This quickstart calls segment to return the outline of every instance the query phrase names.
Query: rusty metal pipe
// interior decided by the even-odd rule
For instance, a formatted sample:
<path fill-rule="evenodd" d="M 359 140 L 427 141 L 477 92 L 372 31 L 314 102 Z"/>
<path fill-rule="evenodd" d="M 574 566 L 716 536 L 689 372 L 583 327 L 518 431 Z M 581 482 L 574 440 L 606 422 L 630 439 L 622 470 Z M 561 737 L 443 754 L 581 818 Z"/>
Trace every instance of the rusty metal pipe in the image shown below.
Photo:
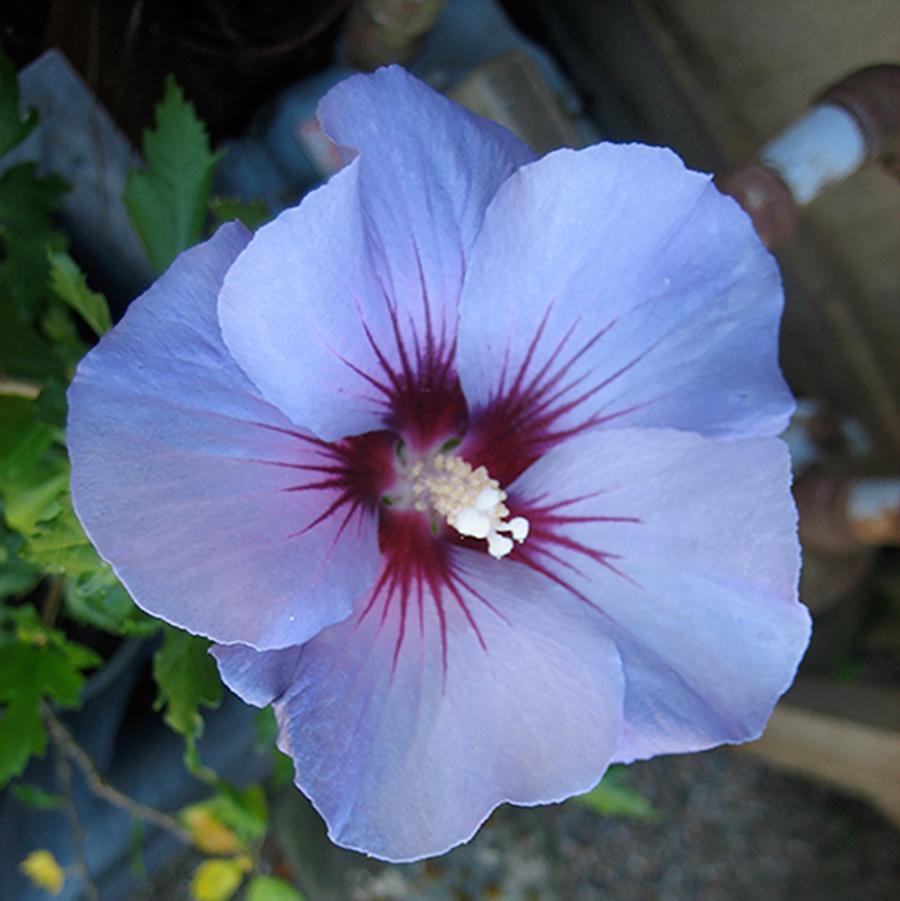
<path fill-rule="evenodd" d="M 751 160 L 727 172 L 716 180 L 720 189 L 736 198 L 751 217 L 760 236 L 770 248 L 788 237 L 799 219 L 802 209 L 830 185 L 843 180 L 865 165 L 876 162 L 884 166 L 889 173 L 900 179 L 900 66 L 884 64 L 859 70 L 823 91 L 808 111 L 770 142 Z"/>
<path fill-rule="evenodd" d="M 799 525 L 800 537 L 804 547 L 833 554 L 849 554 L 865 546 L 900 545 L 900 478 L 881 478 L 859 477 L 852 472 L 823 466 L 813 466 L 796 480 L 794 490 L 799 512 Z"/>
<path fill-rule="evenodd" d="M 887 545 L 900 546 L 900 478 L 867 479 L 854 480 L 849 486 L 846 497 L 846 515 L 852 531 L 860 542 L 869 545 Z"/>
<path fill-rule="evenodd" d="M 900 65 L 883 64 L 869 67 L 858 71 L 825 90 L 817 101 L 842 108 L 855 118 L 863 134 L 866 147 L 866 161 L 877 162 L 896 178 L 900 180 Z"/>

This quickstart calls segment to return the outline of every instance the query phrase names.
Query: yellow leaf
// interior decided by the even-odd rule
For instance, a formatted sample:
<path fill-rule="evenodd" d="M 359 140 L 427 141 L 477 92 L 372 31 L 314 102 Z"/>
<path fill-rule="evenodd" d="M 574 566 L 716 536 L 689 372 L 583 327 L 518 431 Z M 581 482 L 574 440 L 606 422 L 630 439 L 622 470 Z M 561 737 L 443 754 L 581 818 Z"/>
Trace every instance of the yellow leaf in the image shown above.
<path fill-rule="evenodd" d="M 213 816 L 202 804 L 189 807 L 183 811 L 181 818 L 190 833 L 193 842 L 203 852 L 213 855 L 226 855 L 233 854 L 241 850 L 241 844 L 235 833 Z"/>
<path fill-rule="evenodd" d="M 65 880 L 65 874 L 53 855 L 50 851 L 41 849 L 31 852 L 19 865 L 19 869 L 37 886 L 55 895 L 61 893 Z"/>
<path fill-rule="evenodd" d="M 240 885 L 246 872 L 244 856 L 232 859 L 217 859 L 205 861 L 196 870 L 191 883 L 190 889 L 192 897 L 198 901 L 226 901 L 233 895 Z"/>

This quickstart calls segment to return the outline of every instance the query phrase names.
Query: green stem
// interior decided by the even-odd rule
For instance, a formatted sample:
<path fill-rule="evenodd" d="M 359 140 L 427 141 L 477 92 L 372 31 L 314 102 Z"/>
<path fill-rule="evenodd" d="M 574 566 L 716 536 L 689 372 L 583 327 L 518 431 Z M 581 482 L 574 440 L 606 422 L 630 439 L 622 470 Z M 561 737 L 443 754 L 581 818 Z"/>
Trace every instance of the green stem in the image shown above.
<path fill-rule="evenodd" d="M 60 609 L 62 598 L 63 578 L 58 576 L 52 576 L 48 578 L 47 589 L 44 599 L 41 606 L 41 623 L 44 627 L 49 629 L 54 626 Z"/>

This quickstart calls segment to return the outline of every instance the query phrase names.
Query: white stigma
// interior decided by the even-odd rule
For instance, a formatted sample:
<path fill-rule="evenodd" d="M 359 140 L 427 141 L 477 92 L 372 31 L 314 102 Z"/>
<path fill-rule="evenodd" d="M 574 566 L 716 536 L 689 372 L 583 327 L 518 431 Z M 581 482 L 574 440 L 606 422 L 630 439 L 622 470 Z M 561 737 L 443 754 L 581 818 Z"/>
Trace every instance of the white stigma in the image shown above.
<path fill-rule="evenodd" d="M 484 466 L 474 469 L 463 459 L 447 454 L 439 453 L 428 460 L 421 460 L 414 464 L 409 473 L 414 508 L 421 511 L 433 510 L 461 535 L 487 541 L 487 550 L 497 560 L 509 554 L 515 542 L 522 543 L 529 533 L 529 522 L 525 517 L 518 516 L 508 520 L 509 511 L 504 502 L 507 496 L 496 480 L 491 478 Z"/>

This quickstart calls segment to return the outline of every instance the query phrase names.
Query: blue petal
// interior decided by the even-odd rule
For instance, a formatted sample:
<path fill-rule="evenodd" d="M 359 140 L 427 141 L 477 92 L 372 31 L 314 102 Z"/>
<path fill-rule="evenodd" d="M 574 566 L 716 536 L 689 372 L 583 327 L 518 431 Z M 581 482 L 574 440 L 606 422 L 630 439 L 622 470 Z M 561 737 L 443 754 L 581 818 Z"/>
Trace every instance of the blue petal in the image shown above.
<path fill-rule="evenodd" d="M 89 536 L 143 609 L 176 625 L 224 642 L 240 641 L 265 649 L 297 644 L 347 616 L 355 600 L 373 583 L 378 561 L 375 516 L 358 511 L 342 528 L 344 510 L 311 529 L 307 527 L 340 496 L 339 488 L 299 489 L 316 479 L 306 467 L 323 465 L 322 448 L 261 397 L 224 349 L 216 319 L 216 296 L 225 272 L 250 238 L 242 226 L 224 226 L 210 241 L 184 253 L 81 363 L 69 392 L 69 445 L 74 506 Z"/>
<path fill-rule="evenodd" d="M 258 653 L 237 647 L 215 650 L 224 682 L 251 703 L 274 703 L 280 726 L 279 746 L 295 760 L 296 782 L 323 816 L 335 843 L 396 863 L 439 854 L 469 839 L 496 806 L 506 801 L 522 805 L 555 802 L 590 789 L 600 780 L 620 733 L 622 679 L 619 659 L 598 617 L 523 568 L 467 550 L 454 556 L 461 602 L 446 592 L 440 604 L 426 588 L 421 613 L 394 600 L 327 630 L 299 650 Z"/>
<path fill-rule="evenodd" d="M 490 417 L 498 404 L 519 401 L 549 436 L 602 425 L 672 427 L 725 437 L 775 434 L 784 429 L 793 404 L 777 365 L 777 338 L 783 296 L 776 264 L 756 236 L 748 218 L 732 199 L 720 195 L 707 176 L 686 170 L 674 154 L 658 148 L 606 145 L 580 151 L 562 150 L 521 169 L 503 185 L 489 208 L 469 264 L 460 309 L 458 368 L 469 407 Z"/>
<path fill-rule="evenodd" d="M 503 180 L 533 155 L 506 131 L 465 111 L 396 67 L 343 81 L 320 104 L 322 126 L 340 144 L 358 151 L 358 156 L 329 183 L 261 229 L 226 278 L 219 307 L 224 337 L 235 358 L 266 397 L 297 424 L 328 440 L 380 428 L 393 416 L 407 389 L 452 367 L 458 300 L 468 256 L 487 205 Z"/>
<path fill-rule="evenodd" d="M 721 442 L 674 430 L 622 430 L 595 432 L 567 442 L 543 457 L 510 486 L 510 509 L 531 518 L 532 533 L 513 557 L 541 570 L 606 619 L 606 630 L 621 652 L 625 673 L 625 724 L 615 759 L 626 761 L 658 754 L 701 750 L 721 743 L 745 741 L 759 736 L 777 699 L 790 685 L 809 638 L 809 613 L 797 600 L 799 556 L 787 450 L 778 439 L 750 439 Z"/>

